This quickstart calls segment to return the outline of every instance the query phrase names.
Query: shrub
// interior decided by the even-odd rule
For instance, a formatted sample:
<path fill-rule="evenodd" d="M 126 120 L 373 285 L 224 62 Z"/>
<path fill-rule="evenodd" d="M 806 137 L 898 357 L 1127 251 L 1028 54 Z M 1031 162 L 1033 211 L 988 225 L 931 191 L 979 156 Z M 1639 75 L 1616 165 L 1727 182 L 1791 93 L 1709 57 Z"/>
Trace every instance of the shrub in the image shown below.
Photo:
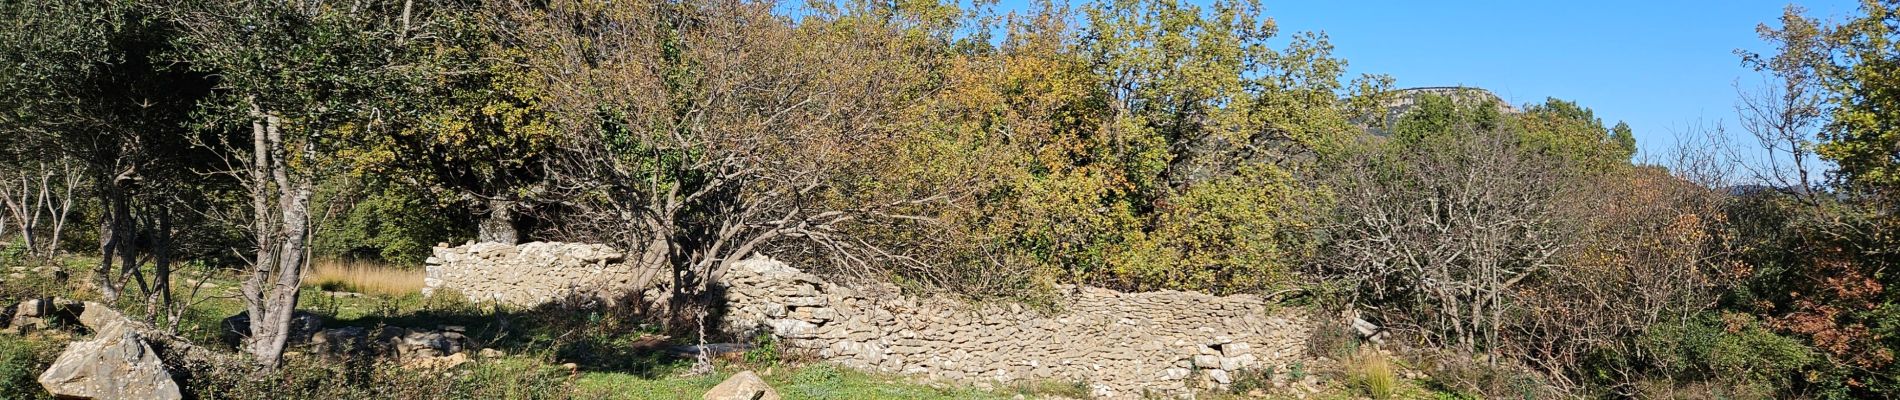
<path fill-rule="evenodd" d="M 1797 339 L 1779 335 L 1767 329 L 1753 316 L 1739 313 L 1707 313 L 1689 321 L 1660 327 L 1641 338 L 1645 353 L 1652 354 L 1659 369 L 1667 376 L 1686 381 L 1710 381 L 1733 387 L 1750 386 L 1776 391 L 1788 387 L 1797 373 L 1818 359 L 1814 353 Z"/>

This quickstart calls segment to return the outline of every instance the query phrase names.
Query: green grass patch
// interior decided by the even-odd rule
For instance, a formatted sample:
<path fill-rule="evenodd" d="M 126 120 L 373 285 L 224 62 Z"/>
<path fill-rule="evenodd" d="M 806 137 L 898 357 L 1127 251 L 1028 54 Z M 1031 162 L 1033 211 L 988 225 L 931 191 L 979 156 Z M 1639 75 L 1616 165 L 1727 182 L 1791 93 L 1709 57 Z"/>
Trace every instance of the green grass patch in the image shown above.
<path fill-rule="evenodd" d="M 1043 396 L 1018 390 L 989 391 L 965 387 L 937 387 L 912 382 L 902 377 L 862 372 L 826 364 L 813 364 L 805 366 L 774 368 L 769 375 L 757 371 L 786 400 L 869 399 L 1010 399 L 1019 393 L 1035 399 Z M 579 397 L 620 400 L 653 400 L 698 399 L 707 391 L 738 370 L 734 369 L 702 376 L 641 377 L 636 375 L 608 372 L 584 373 L 575 386 Z"/>

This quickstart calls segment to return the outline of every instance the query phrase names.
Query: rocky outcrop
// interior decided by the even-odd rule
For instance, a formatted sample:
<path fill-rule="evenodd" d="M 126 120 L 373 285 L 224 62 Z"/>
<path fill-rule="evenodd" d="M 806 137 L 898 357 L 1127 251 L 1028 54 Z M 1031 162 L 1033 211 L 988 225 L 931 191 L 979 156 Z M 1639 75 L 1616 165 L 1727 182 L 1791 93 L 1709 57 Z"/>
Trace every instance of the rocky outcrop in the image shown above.
<path fill-rule="evenodd" d="M 732 376 L 711 389 L 703 396 L 703 400 L 778 400 L 782 398 L 765 381 L 751 371 L 743 371 Z"/>
<path fill-rule="evenodd" d="M 506 305 L 527 308 L 551 303 L 572 301 L 613 303 L 648 288 L 665 272 L 659 267 L 640 267 L 623 261 L 624 253 L 604 245 L 539 242 L 521 244 L 483 243 L 455 247 L 437 246 L 428 261 L 424 295 L 452 290 L 479 302 L 496 302 Z"/>
<path fill-rule="evenodd" d="M 1258 296 L 1242 295 L 1220 297 L 1190 292 L 1123 293 L 1096 288 L 1072 287 L 1060 311 L 1043 312 L 1012 305 L 977 306 L 950 299 L 897 296 L 894 290 L 861 290 L 835 285 L 771 259 L 757 258 L 737 263 L 725 276 L 728 311 L 724 325 L 739 336 L 751 331 L 768 331 L 787 347 L 813 351 L 822 359 L 861 369 L 915 375 L 982 386 L 1027 381 L 1088 382 L 1093 395 L 1106 398 L 1134 398 L 1149 394 L 1186 394 L 1195 389 L 1227 387 L 1242 370 L 1261 368 L 1287 369 L 1289 364 L 1304 362 L 1306 342 L 1311 332 L 1304 313 L 1277 309 Z"/>
<path fill-rule="evenodd" d="M 37 379 L 47 391 L 59 398 L 88 399 L 149 399 L 164 400 L 181 398 L 180 389 L 166 369 L 158 354 L 141 333 L 136 324 L 108 307 L 87 302 L 78 318 L 83 325 L 94 331 L 93 339 L 71 343 L 52 365 Z"/>

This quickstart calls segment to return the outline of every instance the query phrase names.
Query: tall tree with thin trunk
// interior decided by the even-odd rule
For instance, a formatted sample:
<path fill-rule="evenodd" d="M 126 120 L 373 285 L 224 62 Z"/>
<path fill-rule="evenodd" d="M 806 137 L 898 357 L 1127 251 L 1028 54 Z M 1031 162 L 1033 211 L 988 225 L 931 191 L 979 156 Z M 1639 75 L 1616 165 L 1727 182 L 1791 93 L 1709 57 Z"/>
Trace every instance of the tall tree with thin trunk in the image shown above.
<path fill-rule="evenodd" d="M 319 1 L 211 1 L 181 10 L 177 17 L 186 30 L 178 56 L 194 68 L 220 76 L 220 84 L 201 108 L 203 132 L 198 142 L 221 153 L 229 166 L 222 174 L 242 184 L 250 197 L 246 225 L 254 243 L 242 292 L 251 325 L 244 349 L 266 368 L 275 368 L 289 339 L 289 324 L 300 294 L 300 277 L 307 263 L 311 225 L 310 204 L 317 182 L 324 177 L 344 173 L 366 158 L 359 145 L 399 131 L 417 94 L 403 89 L 422 87 L 426 72 L 414 64 L 436 39 L 425 31 L 411 29 L 415 21 L 428 19 L 432 11 L 406 1 L 376 1 L 341 4 Z"/>

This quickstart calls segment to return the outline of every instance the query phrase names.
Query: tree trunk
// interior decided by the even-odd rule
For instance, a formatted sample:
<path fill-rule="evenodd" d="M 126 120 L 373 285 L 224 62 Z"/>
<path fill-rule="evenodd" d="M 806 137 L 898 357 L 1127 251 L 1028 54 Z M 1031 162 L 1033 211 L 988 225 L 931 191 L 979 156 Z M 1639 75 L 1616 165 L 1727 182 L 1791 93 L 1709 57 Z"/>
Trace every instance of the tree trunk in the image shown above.
<path fill-rule="evenodd" d="M 116 231 L 120 237 L 117 251 L 120 261 L 120 276 L 113 282 L 115 290 L 121 293 L 125 292 L 125 282 L 129 279 L 136 279 L 142 293 L 150 293 L 150 288 L 145 279 L 138 258 L 138 250 L 137 243 L 139 227 L 131 212 L 131 202 L 122 190 L 120 195 L 115 197 L 117 202 L 112 208 L 113 218 L 118 224 Z"/>
<path fill-rule="evenodd" d="M 155 323 L 160 309 L 169 310 L 173 307 L 174 300 L 171 292 L 171 255 L 170 251 L 172 236 L 169 210 L 162 207 L 154 207 L 150 212 L 155 213 L 157 220 L 152 236 L 151 250 L 153 254 L 154 271 L 152 291 L 147 294 L 147 321 Z"/>
<path fill-rule="evenodd" d="M 514 225 L 515 219 L 512 210 L 514 202 L 507 200 L 488 200 L 487 204 L 488 214 L 478 226 L 478 237 L 480 242 L 488 243 L 519 244 L 519 235 Z"/>
<path fill-rule="evenodd" d="M 105 213 L 99 220 L 100 259 L 93 272 L 92 280 L 104 300 L 108 303 L 117 302 L 120 292 L 115 285 L 114 272 L 115 259 L 121 245 L 122 236 L 119 231 L 120 225 L 116 219 L 116 214 L 112 208 L 121 202 L 116 199 L 119 195 L 108 179 L 101 179 L 97 184 L 100 200 Z"/>
<path fill-rule="evenodd" d="M 253 159 L 249 169 L 257 247 L 251 273 L 243 287 L 251 333 L 245 347 L 257 363 L 272 370 L 279 365 L 284 348 L 290 338 L 290 324 L 300 293 L 301 272 L 306 261 L 305 247 L 308 238 L 309 216 L 308 203 L 314 188 L 313 180 L 302 174 L 291 174 L 287 161 L 286 146 L 279 129 L 281 123 L 278 117 L 262 112 L 253 104 Z"/>
<path fill-rule="evenodd" d="M 61 170 L 63 177 L 62 197 L 57 204 L 57 209 L 48 211 L 53 212 L 53 224 L 50 236 L 51 240 L 47 252 L 47 258 L 57 257 L 61 249 L 61 240 L 65 226 L 74 202 L 74 194 L 77 186 L 81 184 L 83 175 L 67 161 L 62 161 Z M 55 204 L 49 203 L 49 207 Z"/>

